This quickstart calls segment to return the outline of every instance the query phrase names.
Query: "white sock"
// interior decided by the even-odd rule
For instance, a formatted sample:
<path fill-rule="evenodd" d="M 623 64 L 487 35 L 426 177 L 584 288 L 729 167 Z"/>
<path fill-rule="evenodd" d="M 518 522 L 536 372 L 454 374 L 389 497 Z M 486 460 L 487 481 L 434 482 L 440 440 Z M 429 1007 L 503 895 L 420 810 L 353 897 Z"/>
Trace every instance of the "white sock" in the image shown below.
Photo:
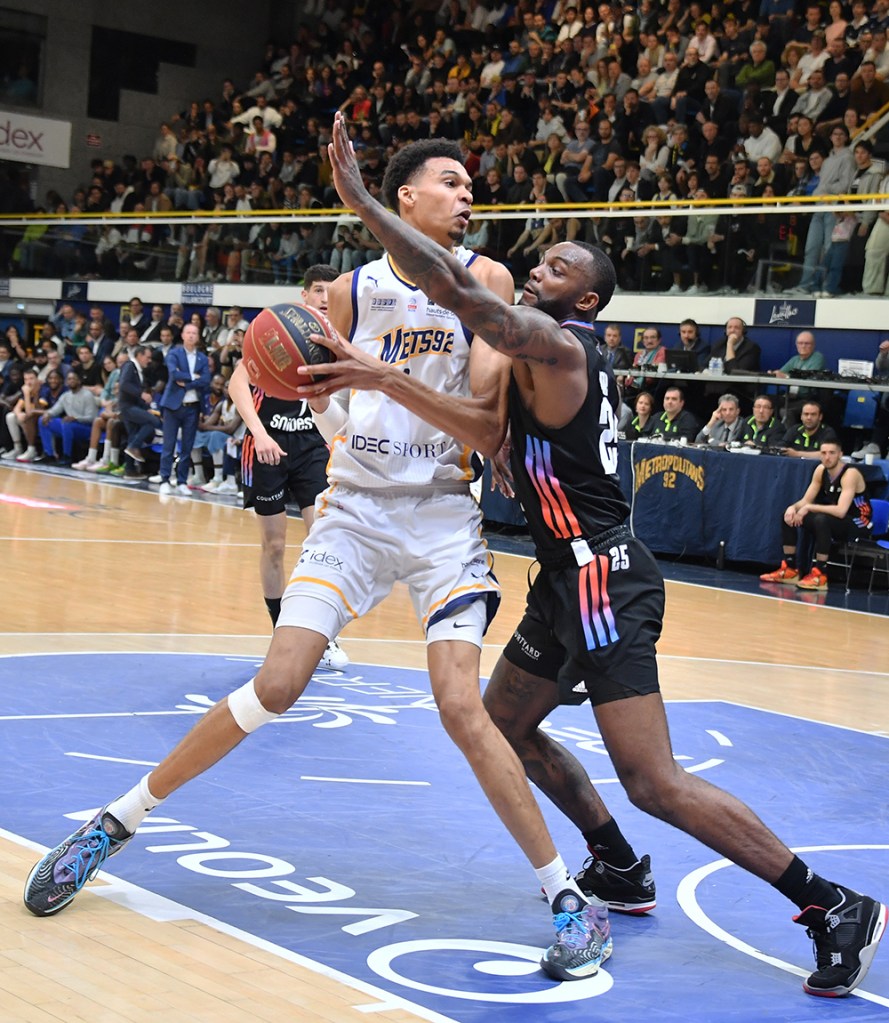
<path fill-rule="evenodd" d="M 111 451 L 112 449 L 110 440 L 106 438 L 103 449 L 103 461 L 107 463 L 111 462 Z"/>
<path fill-rule="evenodd" d="M 134 788 L 109 804 L 107 809 L 130 833 L 134 833 L 146 815 L 163 801 L 152 795 L 148 786 L 149 775 L 147 773 Z"/>
<path fill-rule="evenodd" d="M 112 464 L 116 465 L 120 465 L 120 449 L 113 447 L 110 450 L 110 460 Z"/>
<path fill-rule="evenodd" d="M 584 903 L 588 901 L 583 895 L 566 866 L 561 856 L 557 854 L 556 858 L 550 863 L 540 868 L 535 868 L 535 873 L 545 892 L 548 902 L 552 905 L 559 894 L 566 890 L 570 890 L 578 894 Z"/>
<path fill-rule="evenodd" d="M 98 453 L 98 448 L 90 448 L 88 451 L 87 460 L 87 464 L 93 464 L 97 461 Z"/>

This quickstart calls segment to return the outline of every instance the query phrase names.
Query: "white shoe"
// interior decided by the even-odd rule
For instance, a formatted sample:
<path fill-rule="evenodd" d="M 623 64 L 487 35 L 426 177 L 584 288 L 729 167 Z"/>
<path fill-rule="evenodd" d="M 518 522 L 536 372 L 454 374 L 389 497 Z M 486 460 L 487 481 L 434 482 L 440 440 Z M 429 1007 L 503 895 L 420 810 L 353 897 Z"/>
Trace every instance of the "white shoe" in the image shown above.
<path fill-rule="evenodd" d="M 213 479 L 198 487 L 201 491 L 211 493 L 218 491 L 219 488 L 223 481 L 221 480 Z"/>
<path fill-rule="evenodd" d="M 239 493 L 238 488 L 234 479 L 228 478 L 218 483 L 214 490 L 215 493 L 220 494 L 225 494 L 234 495 Z"/>
<path fill-rule="evenodd" d="M 185 496 L 190 497 L 192 492 L 190 487 L 186 484 L 178 484 L 175 489 L 177 493 L 181 496 Z"/>
<path fill-rule="evenodd" d="M 349 657 L 334 639 L 329 642 L 326 649 L 319 662 L 319 667 L 327 668 L 333 670 L 344 670 L 349 664 Z"/>
<path fill-rule="evenodd" d="M 686 295 L 691 296 L 706 294 L 707 292 L 707 287 L 700 285 L 692 285 L 686 290 Z"/>
<path fill-rule="evenodd" d="M 72 464 L 71 467 L 73 470 L 84 471 L 88 470 L 88 468 L 96 462 L 90 462 L 89 458 L 85 458 L 81 460 Z"/>
<path fill-rule="evenodd" d="M 24 453 L 16 457 L 16 461 L 26 463 L 33 462 L 38 456 L 37 448 L 29 446 Z"/>
<path fill-rule="evenodd" d="M 0 459 L 5 460 L 17 460 L 24 452 L 24 447 L 18 447 L 12 450 L 6 450 L 0 455 Z"/>
<path fill-rule="evenodd" d="M 196 470 L 188 476 L 187 485 L 190 487 L 200 488 L 207 482 L 203 470 Z"/>
<path fill-rule="evenodd" d="M 675 284 L 670 287 L 666 293 L 668 295 L 678 295 L 684 293 L 682 288 L 677 284 Z"/>
<path fill-rule="evenodd" d="M 877 444 L 871 442 L 866 444 L 858 450 L 851 453 L 851 458 L 858 460 L 862 460 L 868 455 L 872 455 L 877 458 L 879 458 L 881 454 L 881 450 Z"/>
<path fill-rule="evenodd" d="M 163 480 L 159 473 L 148 477 L 148 482 L 154 484 L 158 484 L 163 482 Z"/>
<path fill-rule="evenodd" d="M 162 482 L 159 489 L 159 494 L 162 496 L 168 496 L 172 495 L 174 491 L 172 485 L 168 482 Z"/>
<path fill-rule="evenodd" d="M 103 458 L 99 460 L 88 464 L 84 466 L 85 471 L 95 473 L 102 469 L 106 468 L 111 464 L 105 459 Z M 75 469 L 78 466 L 74 466 Z"/>

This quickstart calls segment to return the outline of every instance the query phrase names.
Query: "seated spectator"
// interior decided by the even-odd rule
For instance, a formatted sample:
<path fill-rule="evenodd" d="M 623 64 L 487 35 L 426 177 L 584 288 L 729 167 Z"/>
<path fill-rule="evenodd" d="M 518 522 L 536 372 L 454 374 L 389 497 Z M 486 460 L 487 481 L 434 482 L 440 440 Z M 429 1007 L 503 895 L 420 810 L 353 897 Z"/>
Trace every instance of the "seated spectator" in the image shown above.
<path fill-rule="evenodd" d="M 873 61 L 863 61 L 852 79 L 849 108 L 855 111 L 861 119 L 866 119 L 883 108 L 889 100 L 889 83 L 880 79 L 877 75 L 876 66 Z"/>
<path fill-rule="evenodd" d="M 640 391 L 636 396 L 634 403 L 634 409 L 635 413 L 626 431 L 626 439 L 631 440 L 642 438 L 648 438 L 653 435 L 657 421 L 654 400 L 651 394 L 646 391 Z"/>
<path fill-rule="evenodd" d="M 227 493 L 238 493 L 234 478 L 226 484 L 225 458 L 227 449 L 231 441 L 240 441 L 245 431 L 244 425 L 228 392 L 228 381 L 222 380 L 223 396 L 208 415 L 201 417 L 191 454 L 194 475 L 188 483 L 208 492 Z M 203 465 L 203 450 L 210 455 L 213 466 L 213 476 L 209 482 L 205 480 Z M 234 476 L 234 465 L 229 474 Z"/>
<path fill-rule="evenodd" d="M 685 234 L 670 233 L 665 240 L 668 246 L 681 247 L 687 264 L 692 273 L 692 283 L 685 294 L 705 294 L 712 285 L 712 279 L 716 254 L 716 244 L 714 237 L 719 216 L 717 212 L 698 208 L 692 210 L 686 220 Z M 711 197 L 702 187 L 691 197 L 700 201 Z"/>
<path fill-rule="evenodd" d="M 117 365 L 108 357 L 114 367 L 113 372 L 109 375 L 99 396 L 100 410 L 92 424 L 87 455 L 84 459 L 71 465 L 74 470 L 94 472 L 104 472 L 106 468 L 113 475 L 120 464 L 119 454 L 121 429 L 118 406 L 118 388 L 120 369 L 129 359 L 122 351 L 117 357 Z M 104 433 L 105 437 L 103 457 L 99 460 L 98 451 Z"/>
<path fill-rule="evenodd" d="M 817 350 L 814 334 L 810 331 L 803 331 L 796 336 L 795 343 L 797 354 L 792 357 L 778 370 L 770 371 L 770 375 L 784 379 L 807 373 L 824 371 L 827 367 L 823 354 Z M 817 389 L 795 386 L 788 391 L 796 400 L 789 402 L 786 408 L 784 418 L 788 425 L 797 421 L 800 412 L 807 399 L 814 399 L 817 395 Z"/>
<path fill-rule="evenodd" d="M 680 349 L 687 352 L 695 352 L 698 368 L 703 369 L 707 367 L 711 351 L 710 345 L 701 337 L 699 326 L 695 320 L 691 318 L 682 320 L 679 326 Z"/>
<path fill-rule="evenodd" d="M 686 442 L 692 442 L 698 433 L 699 423 L 692 413 L 685 409 L 685 396 L 682 388 L 671 386 L 665 391 L 663 400 L 664 410 L 656 419 L 653 434 L 657 437 L 662 437 L 666 440 L 680 440 L 684 438 Z"/>
<path fill-rule="evenodd" d="M 842 463 L 842 448 L 838 440 L 834 437 L 823 439 L 813 456 L 821 461 L 815 469 L 809 486 L 801 499 L 788 506 L 783 516 L 782 531 L 783 561 L 778 569 L 759 577 L 764 581 L 796 586 L 801 589 L 826 590 L 828 585 L 826 570 L 832 542 L 849 542 L 858 537 L 867 537 L 871 523 L 871 509 L 866 493 L 866 484 L 860 472 L 855 467 Z M 809 573 L 801 579 L 797 560 L 797 531 L 801 528 L 811 535 L 814 543 L 814 562 Z"/>
<path fill-rule="evenodd" d="M 11 446 L 3 448 L 0 456 L 4 460 L 14 460 L 30 461 L 37 457 L 36 439 L 37 435 L 37 420 L 41 414 L 41 408 L 39 404 L 40 384 L 36 371 L 32 366 L 23 370 L 21 391 L 19 397 L 5 417 L 5 423 Z"/>
<path fill-rule="evenodd" d="M 651 370 L 661 364 L 666 364 L 667 354 L 664 346 L 660 329 L 656 327 L 648 327 L 643 330 L 641 338 L 642 349 L 636 353 L 633 363 L 633 369 L 641 372 L 629 374 L 625 380 L 625 387 L 628 391 L 637 392 L 643 389 L 650 391 L 656 386 L 657 380 L 655 376 L 645 376 L 642 371 Z"/>
<path fill-rule="evenodd" d="M 742 440 L 745 446 L 760 448 L 772 448 L 780 446 L 786 433 L 786 427 L 776 418 L 774 401 L 770 395 L 760 394 L 755 397 L 753 404 L 752 414 L 745 422 Z"/>
<path fill-rule="evenodd" d="M 75 362 L 83 384 L 89 390 L 98 398 L 104 385 L 103 368 L 102 363 L 94 357 L 91 348 L 87 345 L 81 345 L 76 350 L 76 358 Z"/>
<path fill-rule="evenodd" d="M 824 423 L 822 406 L 818 401 L 808 400 L 802 407 L 800 414 L 800 423 L 787 430 L 783 443 L 783 454 L 790 456 L 804 458 L 820 458 L 820 445 L 826 441 L 839 442 L 834 430 Z"/>
<path fill-rule="evenodd" d="M 760 373 L 761 348 L 747 336 L 747 325 L 740 317 L 731 317 L 725 324 L 726 336 L 713 346 L 711 354 L 713 358 L 722 359 L 724 374 L 739 373 Z"/>
<path fill-rule="evenodd" d="M 99 409 L 98 398 L 88 389 L 84 387 L 80 374 L 72 369 L 68 374 L 65 381 L 67 389 L 55 404 L 42 414 L 38 426 L 43 447 L 43 461 L 71 466 L 75 444 L 86 443 L 89 439 L 93 421 Z M 62 442 L 62 456 L 56 456 L 55 437 L 60 437 Z"/>
<path fill-rule="evenodd" d="M 753 41 L 749 46 L 750 63 L 744 63 L 736 75 L 735 82 L 738 89 L 745 90 L 749 85 L 756 84 L 760 90 L 772 89 L 775 83 L 776 68 L 774 62 L 768 58 L 768 49 L 766 44 L 761 38 Z"/>
<path fill-rule="evenodd" d="M 704 425 L 695 438 L 695 443 L 715 447 L 726 447 L 730 444 L 741 441 L 746 424 L 740 414 L 740 401 L 734 394 L 726 393 L 720 397 L 716 408 L 713 412 L 708 422 Z"/>
<path fill-rule="evenodd" d="M 605 326 L 604 337 L 605 347 L 604 352 L 606 360 L 614 372 L 618 378 L 618 371 L 631 368 L 633 364 L 633 353 L 621 343 L 621 328 L 619 324 L 613 323 Z"/>

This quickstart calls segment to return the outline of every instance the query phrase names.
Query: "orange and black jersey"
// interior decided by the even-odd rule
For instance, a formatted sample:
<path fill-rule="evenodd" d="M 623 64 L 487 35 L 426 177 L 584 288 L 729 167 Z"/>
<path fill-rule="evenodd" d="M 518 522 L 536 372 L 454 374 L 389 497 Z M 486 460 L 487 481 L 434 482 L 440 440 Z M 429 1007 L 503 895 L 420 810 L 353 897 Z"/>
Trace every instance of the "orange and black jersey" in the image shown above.
<path fill-rule="evenodd" d="M 260 420 L 269 432 L 312 434 L 320 438 L 306 399 L 288 400 L 272 397 L 260 389 L 251 386 L 254 408 Z"/>
<path fill-rule="evenodd" d="M 555 429 L 539 424 L 524 404 L 514 378 L 510 380 L 509 411 L 512 447 L 511 462 L 516 493 L 524 509 L 530 532 L 538 553 L 560 554 L 569 552 L 570 541 L 579 538 L 590 539 L 625 522 L 629 511 L 617 478 L 617 414 L 619 400 L 616 382 L 590 324 L 566 320 L 562 325 L 580 339 L 586 354 L 588 381 L 587 395 L 577 414 L 566 426 Z"/>

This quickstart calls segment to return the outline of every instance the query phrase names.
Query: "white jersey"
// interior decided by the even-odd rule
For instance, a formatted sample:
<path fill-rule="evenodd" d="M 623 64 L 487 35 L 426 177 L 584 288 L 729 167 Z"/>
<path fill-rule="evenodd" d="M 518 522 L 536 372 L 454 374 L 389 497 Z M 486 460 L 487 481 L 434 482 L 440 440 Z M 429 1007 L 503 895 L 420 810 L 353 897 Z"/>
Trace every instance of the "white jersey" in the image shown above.
<path fill-rule="evenodd" d="M 386 254 L 380 259 L 355 269 L 352 279 L 352 344 L 417 379 L 440 394 L 463 397 L 470 395 L 469 360 L 471 335 L 452 312 L 436 304 L 398 272 Z M 480 473 L 481 463 L 475 452 L 378 391 L 360 391 L 350 393 L 348 422 L 332 442 L 328 479 L 362 489 L 384 489 L 438 486 L 445 490 L 467 485 Z M 459 246 L 453 253 L 467 267 L 476 257 L 475 253 Z"/>

